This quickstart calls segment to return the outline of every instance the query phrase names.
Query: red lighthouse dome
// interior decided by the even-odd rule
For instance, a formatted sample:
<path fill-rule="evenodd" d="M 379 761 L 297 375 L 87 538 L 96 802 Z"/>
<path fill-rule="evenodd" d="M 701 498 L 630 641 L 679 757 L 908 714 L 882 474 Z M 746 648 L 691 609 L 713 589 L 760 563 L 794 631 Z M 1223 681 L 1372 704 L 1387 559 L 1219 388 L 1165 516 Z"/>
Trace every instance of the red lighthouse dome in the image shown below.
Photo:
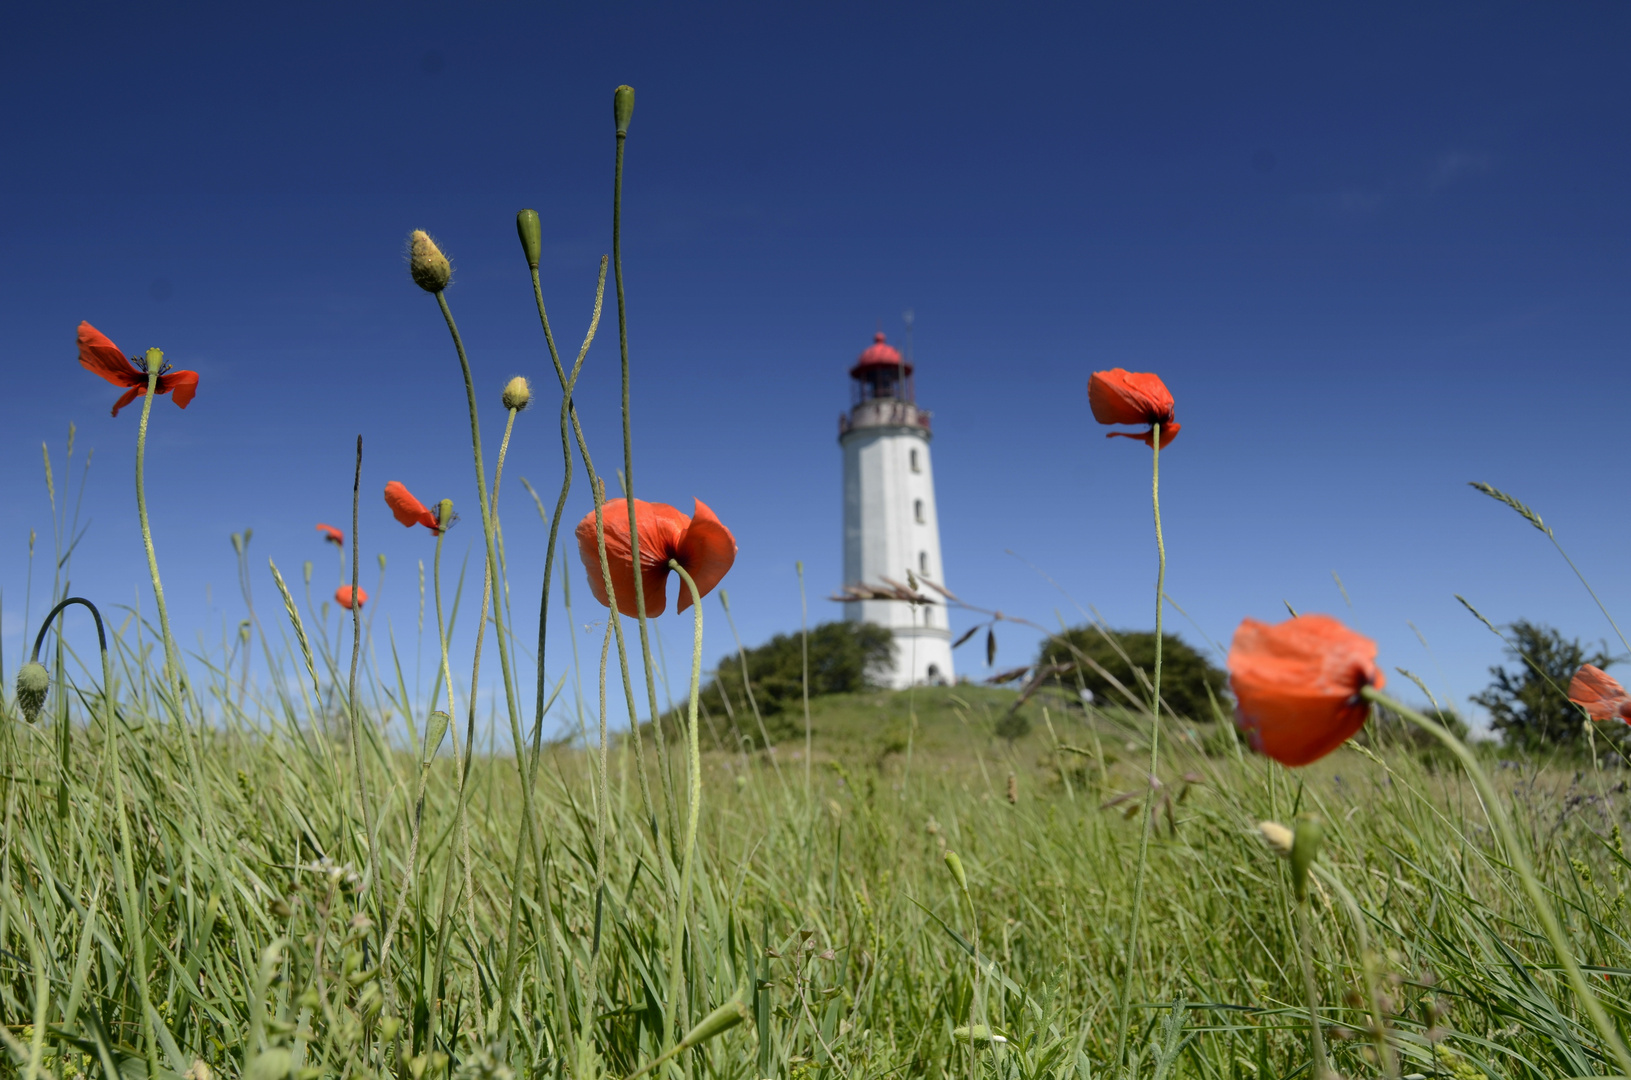
<path fill-rule="evenodd" d="M 885 334 L 880 331 L 875 334 L 873 343 L 860 354 L 855 365 L 850 372 L 851 378 L 862 378 L 867 369 L 885 367 L 899 369 L 904 368 L 904 374 L 910 375 L 914 367 L 907 361 L 903 366 L 900 352 L 887 343 Z"/>

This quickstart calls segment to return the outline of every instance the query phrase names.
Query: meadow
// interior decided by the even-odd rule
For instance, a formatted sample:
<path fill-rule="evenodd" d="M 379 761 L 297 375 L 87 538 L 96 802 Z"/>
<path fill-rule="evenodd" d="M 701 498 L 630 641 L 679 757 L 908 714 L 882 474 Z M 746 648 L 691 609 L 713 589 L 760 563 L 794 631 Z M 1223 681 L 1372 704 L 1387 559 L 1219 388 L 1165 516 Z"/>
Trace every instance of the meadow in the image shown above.
<path fill-rule="evenodd" d="M 145 503 L 143 453 L 149 422 L 175 423 L 197 390 L 197 376 L 168 370 L 156 349 L 134 364 L 94 328 L 80 327 L 81 362 L 141 406 L 135 494 L 155 607 L 116 626 L 61 591 L 0 718 L 5 814 L 0 881 L 0 1054 L 10 1075 L 37 1077 L 664 1077 L 820 1080 L 830 1077 L 1175 1078 L 1282 1080 L 1303 1076 L 1588 1077 L 1623 1074 L 1629 947 L 1619 772 L 1596 759 L 1558 765 L 1400 738 L 1394 723 L 1348 739 L 1379 697 L 1376 673 L 1285 721 L 1322 744 L 1284 752 L 1270 723 L 1165 714 L 1159 662 L 1122 702 L 1086 705 L 1066 685 L 1029 698 L 1029 734 L 996 737 L 1016 690 L 958 686 L 816 698 L 778 745 L 703 736 L 698 707 L 703 598 L 726 577 L 736 550 L 728 529 L 699 503 L 695 515 L 606 495 L 605 473 L 636 491 L 617 201 L 610 261 L 624 378 L 624 442 L 597 467 L 577 420 L 571 388 L 600 322 L 600 302 L 577 357 L 559 351 L 538 283 L 539 215 L 525 210 L 516 221 L 560 398 L 525 385 L 475 387 L 447 296 L 449 262 L 428 234 L 412 234 L 409 271 L 447 326 L 470 408 L 486 584 L 444 593 L 439 548 L 453 508 L 386 489 L 398 522 L 437 534 L 431 630 L 445 643 L 457 594 L 481 625 L 512 754 L 475 746 L 482 655 L 447 655 L 429 695 L 408 688 L 399 665 L 364 648 L 368 610 L 356 546 L 349 548 L 351 582 L 321 607 L 268 567 L 282 600 L 215 653 L 183 653 L 169 624 Z M 547 744 L 541 726 L 565 673 L 520 685 L 528 599 L 510 596 L 497 503 L 508 436 L 488 466 L 476 412 L 489 403 L 559 408 L 564 482 L 536 503 L 551 529 L 546 567 L 576 546 L 592 589 L 578 604 L 615 606 L 598 655 L 582 658 L 579 738 Z M 608 714 L 660 716 L 647 628 L 665 593 L 696 642 L 689 679 L 663 722 L 611 731 Z M 1154 462 L 1177 431 L 1170 398 L 1143 421 Z M 561 517 L 574 474 L 595 493 L 595 511 L 575 525 Z M 618 193 L 633 91 L 616 94 Z M 910 603 L 950 600 L 930 583 L 909 579 Z M 1157 500 L 1151 570 L 1163 569 Z"/>

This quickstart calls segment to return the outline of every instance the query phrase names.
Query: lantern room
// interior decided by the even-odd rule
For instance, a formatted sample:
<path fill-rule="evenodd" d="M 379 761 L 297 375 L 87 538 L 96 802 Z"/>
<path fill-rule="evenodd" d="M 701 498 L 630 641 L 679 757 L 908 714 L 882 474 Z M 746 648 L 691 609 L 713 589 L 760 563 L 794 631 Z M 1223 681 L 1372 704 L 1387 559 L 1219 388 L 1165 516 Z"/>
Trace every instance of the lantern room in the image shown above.
<path fill-rule="evenodd" d="M 916 403 L 912 364 L 904 359 L 899 351 L 887 343 L 885 333 L 877 332 L 872 344 L 860 354 L 855 365 L 850 369 L 852 406 L 879 399 Z"/>

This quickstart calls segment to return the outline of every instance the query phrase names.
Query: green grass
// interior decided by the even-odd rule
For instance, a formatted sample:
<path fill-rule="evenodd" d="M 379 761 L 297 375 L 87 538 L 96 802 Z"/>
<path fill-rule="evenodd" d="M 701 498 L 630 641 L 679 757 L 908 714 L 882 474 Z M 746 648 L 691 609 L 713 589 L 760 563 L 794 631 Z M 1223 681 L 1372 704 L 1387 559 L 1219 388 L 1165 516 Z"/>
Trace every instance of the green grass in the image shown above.
<path fill-rule="evenodd" d="M 216 669 L 192 693 L 237 722 L 212 730 L 167 721 L 163 682 L 118 638 L 117 748 L 108 742 L 97 679 L 55 690 L 40 725 L 6 724 L 5 859 L 0 868 L 0 992 L 13 1067 L 26 1076 L 36 1048 L 41 1075 L 138 1075 L 145 1071 L 148 1017 L 161 1070 L 182 1074 L 197 1060 L 235 1076 L 250 1062 L 328 1076 L 489 1075 L 628 1074 L 665 1048 L 663 1010 L 676 1009 L 684 1026 L 740 991 L 764 1022 L 740 1026 L 666 1068 L 694 1077 L 967 1076 L 966 1026 L 975 979 L 967 914 L 941 856 L 954 849 L 965 864 L 986 972 L 981 1018 L 1009 1041 L 978 1053 L 978 1070 L 1004 1076 L 1098 1077 L 1111 1051 L 1138 822 L 1115 796 L 1140 790 L 1139 719 L 1060 708 L 1012 748 L 987 733 L 1010 693 L 970 686 L 816 700 L 816 784 L 807 802 L 791 739 L 769 759 L 715 751 L 706 758 L 697 882 L 680 1000 L 665 1000 L 678 859 L 642 820 L 627 745 L 613 751 L 597 998 L 586 997 L 596 922 L 591 756 L 565 747 L 551 752 L 540 773 L 541 853 L 516 860 L 520 801 L 514 760 L 476 758 L 469 802 L 469 879 L 452 828 L 458 775 L 446 753 L 429 770 L 419 872 L 387 965 L 379 969 L 380 938 L 405 888 L 418 760 L 389 749 L 369 714 L 364 763 L 384 880 L 371 883 L 353 766 L 334 714 L 314 725 L 294 693 L 266 702 L 281 722 L 261 730 L 236 714 L 233 678 Z M 1306 1027 L 1283 863 L 1257 837 L 1255 822 L 1316 809 L 1329 824 L 1324 864 L 1357 896 L 1389 988 L 1389 1033 L 1410 1072 L 1582 1077 L 1611 1071 L 1565 990 L 1466 783 L 1406 751 L 1348 749 L 1299 774 L 1230 749 L 1208 758 L 1195 741 L 1172 740 L 1146 898 L 1147 952 L 1136 976 L 1141 1075 L 1289 1078 L 1307 1065 Z M 1498 770 L 1583 961 L 1609 973 L 1600 990 L 1622 1019 L 1630 960 L 1613 776 Z M 1340 1031 L 1363 1028 L 1361 961 L 1349 916 L 1316 886 L 1317 962 L 1327 1017 Z M 518 902 L 519 966 L 508 1046 L 495 1045 L 511 900 Z M 1334 1039 L 1335 1065 L 1346 1075 L 1375 1075 L 1357 1039 Z M 72 750 L 63 775 L 55 735 L 68 705 Z M 114 785 L 121 784 L 131 845 L 122 843 Z M 910 774 L 904 748 L 910 708 L 918 715 Z M 66 775 L 69 814 L 58 817 L 57 783 Z"/>

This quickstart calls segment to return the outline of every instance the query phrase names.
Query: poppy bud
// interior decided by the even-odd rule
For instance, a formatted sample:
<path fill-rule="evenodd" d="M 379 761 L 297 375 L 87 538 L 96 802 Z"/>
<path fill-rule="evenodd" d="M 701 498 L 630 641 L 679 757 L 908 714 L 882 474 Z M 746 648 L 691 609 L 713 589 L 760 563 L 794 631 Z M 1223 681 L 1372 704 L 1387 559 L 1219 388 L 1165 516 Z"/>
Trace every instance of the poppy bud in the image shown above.
<path fill-rule="evenodd" d="M 429 235 L 422 230 L 415 230 L 410 235 L 410 271 L 413 281 L 427 292 L 439 293 L 448 285 L 451 275 L 451 267 L 449 261 Z"/>
<path fill-rule="evenodd" d="M 18 673 L 16 685 L 16 698 L 26 720 L 31 723 L 37 720 L 47 695 L 50 683 L 49 673 L 45 667 L 37 662 L 29 662 L 21 667 Z"/>
<path fill-rule="evenodd" d="M 1294 841 L 1290 857 L 1295 894 L 1299 900 L 1305 899 L 1309 870 L 1323 842 L 1323 821 L 1316 816 L 1308 815 L 1299 818 L 1294 827 Z"/>
<path fill-rule="evenodd" d="M 505 385 L 502 395 L 502 400 L 505 410 L 520 411 L 526 409 L 530 403 L 531 391 L 528 381 L 522 376 L 516 376 Z"/>
<path fill-rule="evenodd" d="M 1294 840 L 1294 835 L 1292 830 L 1276 822 L 1270 821 L 1259 822 L 1259 830 L 1263 838 L 1270 848 L 1279 856 L 1289 858 L 1293 852 Z"/>
<path fill-rule="evenodd" d="M 616 125 L 616 132 L 619 137 L 624 137 L 627 133 L 634 105 L 634 89 L 626 85 L 621 85 L 614 91 L 614 118 Z"/>
<path fill-rule="evenodd" d="M 529 267 L 534 270 L 538 270 L 541 254 L 541 226 L 539 216 L 534 209 L 524 209 L 517 214 L 517 230 Z"/>
<path fill-rule="evenodd" d="M 953 851 L 947 850 L 943 856 L 944 862 L 962 891 L 967 892 L 967 885 L 965 872 L 959 856 Z"/>
<path fill-rule="evenodd" d="M 685 1035 L 680 1044 L 685 1047 L 692 1047 L 705 1043 L 749 1019 L 750 1015 L 746 1006 L 738 997 L 734 997 L 706 1016 Z"/>

